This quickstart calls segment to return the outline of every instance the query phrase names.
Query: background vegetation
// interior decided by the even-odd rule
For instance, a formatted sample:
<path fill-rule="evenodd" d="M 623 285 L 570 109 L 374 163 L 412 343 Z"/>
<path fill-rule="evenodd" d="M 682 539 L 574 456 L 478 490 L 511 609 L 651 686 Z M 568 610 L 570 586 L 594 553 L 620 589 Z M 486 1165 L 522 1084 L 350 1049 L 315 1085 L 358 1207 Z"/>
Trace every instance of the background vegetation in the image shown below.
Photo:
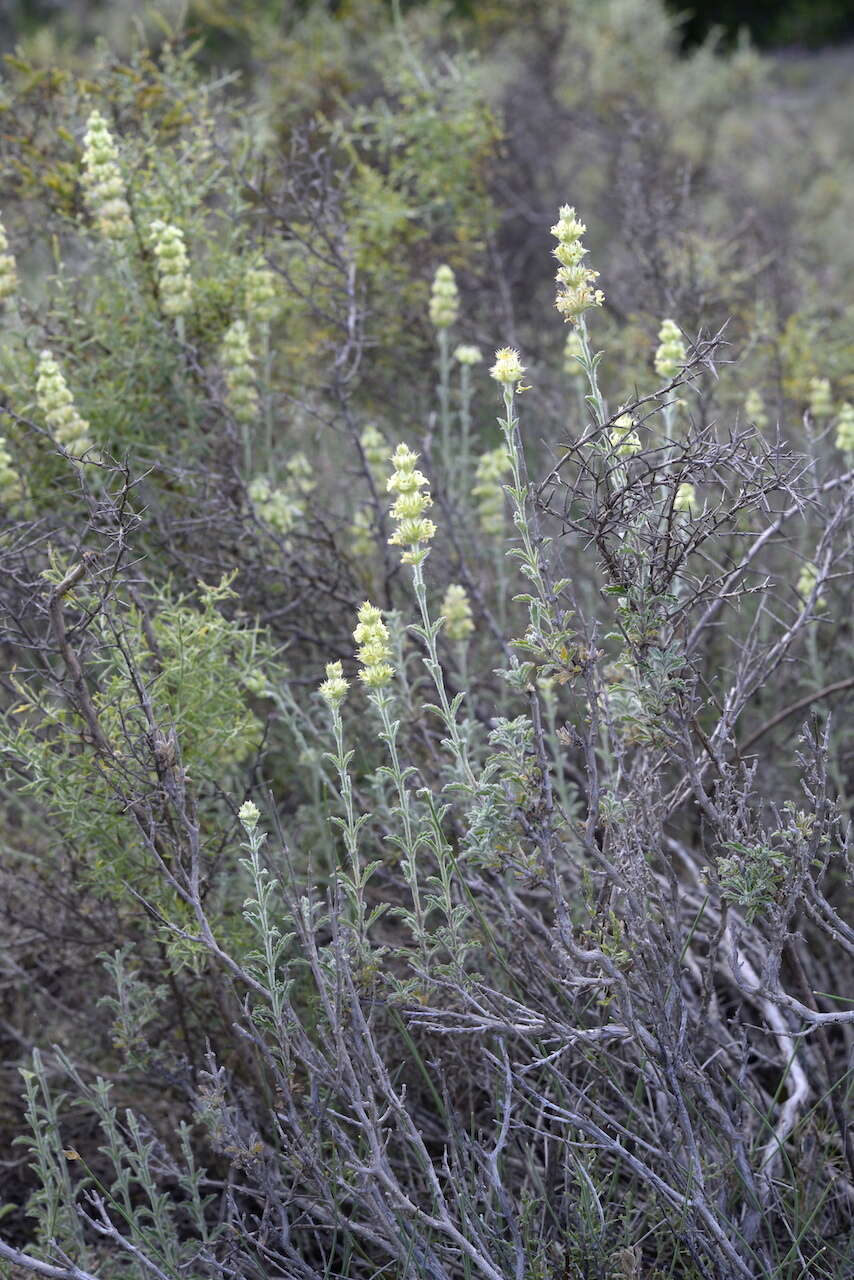
<path fill-rule="evenodd" d="M 126 1277 L 648 1278 L 853 1276 L 851 811 L 854 786 L 851 596 L 854 439 L 854 263 L 850 53 L 774 58 L 679 23 L 658 0 L 543 0 L 520 21 L 516 4 L 218 5 L 12 10 L 0 89 L 0 565 L 3 802 L 0 813 L 0 1267 L 70 1280 Z M 556 311 L 552 227 L 572 204 L 605 300 L 571 326 Z M 496 347 L 521 351 L 522 384 L 490 378 Z M 810 40 L 794 5 L 763 40 Z M 412 493 L 409 518 L 433 522 L 397 535 L 391 502 Z"/>

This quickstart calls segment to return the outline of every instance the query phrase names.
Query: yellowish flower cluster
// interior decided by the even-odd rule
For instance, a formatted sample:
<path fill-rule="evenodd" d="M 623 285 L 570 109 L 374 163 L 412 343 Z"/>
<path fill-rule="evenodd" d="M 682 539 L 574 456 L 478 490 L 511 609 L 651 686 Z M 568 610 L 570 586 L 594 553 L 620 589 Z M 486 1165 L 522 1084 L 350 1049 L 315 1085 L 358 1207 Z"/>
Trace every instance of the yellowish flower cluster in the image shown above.
<path fill-rule="evenodd" d="M 799 576 L 796 587 L 798 593 L 805 601 L 809 598 L 815 588 L 818 581 L 818 570 L 812 562 L 806 562 L 803 567 Z M 813 606 L 818 609 L 825 607 L 826 603 L 824 597 L 818 595 Z"/>
<path fill-rule="evenodd" d="M 833 401 L 830 381 L 826 378 L 812 377 L 810 381 L 809 411 L 813 418 L 830 418 L 833 413 Z"/>
<path fill-rule="evenodd" d="M 431 323 L 438 329 L 448 328 L 456 321 L 459 311 L 459 295 L 453 271 L 449 266 L 442 264 L 436 271 L 432 287 L 429 311 Z"/>
<path fill-rule="evenodd" d="M 685 482 L 680 484 L 677 489 L 674 499 L 674 510 L 683 513 L 691 513 L 696 505 L 696 490 L 693 484 Z"/>
<path fill-rule="evenodd" d="M 454 642 L 465 642 L 475 629 L 470 602 L 467 593 L 461 585 L 451 584 L 447 589 L 441 607 L 441 613 L 445 620 L 445 633 L 448 639 Z"/>
<path fill-rule="evenodd" d="M 675 322 L 671 319 L 664 319 L 658 334 L 660 344 L 655 352 L 654 366 L 657 373 L 664 379 L 671 381 L 681 370 L 684 366 L 686 358 L 686 348 L 679 329 Z"/>
<path fill-rule="evenodd" d="M 846 453 L 854 453 L 854 406 L 848 402 L 844 402 L 841 406 L 838 418 L 835 443 L 839 450 Z"/>
<path fill-rule="evenodd" d="M 566 374 L 575 378 L 583 378 L 586 373 L 582 363 L 583 357 L 583 345 L 577 329 L 573 327 L 568 333 L 564 349 L 563 364 L 563 369 Z"/>
<path fill-rule="evenodd" d="M 357 658 L 362 665 L 358 676 L 369 689 L 378 689 L 387 685 L 393 677 L 393 669 L 390 664 L 391 650 L 388 631 L 383 621 L 381 611 L 367 600 L 358 611 L 358 623 L 353 633 L 353 637 L 359 646 Z"/>
<path fill-rule="evenodd" d="M 521 381 L 526 368 L 521 365 L 520 357 L 518 351 L 510 348 L 501 348 L 495 352 L 495 363 L 490 369 L 490 376 L 503 385 L 514 385 Z"/>
<path fill-rule="evenodd" d="M 20 479 L 13 465 L 13 459 L 6 446 L 5 438 L 0 435 L 0 503 L 9 506 L 20 500 L 22 496 L 22 488 Z"/>
<path fill-rule="evenodd" d="M 277 276 L 266 265 L 261 264 L 251 268 L 246 274 L 244 296 L 246 313 L 250 320 L 259 325 L 270 324 L 278 314 L 281 302 Z"/>
<path fill-rule="evenodd" d="M 151 225 L 150 230 L 154 254 L 157 260 L 158 278 L 162 312 L 168 316 L 180 316 L 190 309 L 191 301 L 191 285 L 188 260 L 182 230 L 157 218 Z"/>
<path fill-rule="evenodd" d="M 0 222 L 0 302 L 16 293 L 18 285 L 18 279 L 15 258 L 9 251 L 9 245 L 7 235 L 4 226 Z"/>
<path fill-rule="evenodd" d="M 319 687 L 320 696 L 333 708 L 338 708 L 346 695 L 349 683 L 343 676 L 342 662 L 337 661 L 326 664 L 326 679 Z"/>
<path fill-rule="evenodd" d="M 747 420 L 760 430 L 764 429 L 768 424 L 768 418 L 761 393 L 755 388 L 748 391 L 744 404 L 744 412 Z"/>
<path fill-rule="evenodd" d="M 360 444 L 376 488 L 379 492 L 384 488 L 386 480 L 388 455 L 388 444 L 376 425 L 369 424 L 363 430 L 360 436 Z"/>
<path fill-rule="evenodd" d="M 79 457 L 92 449 L 92 441 L 89 435 L 89 424 L 77 411 L 60 367 L 49 350 L 43 350 L 40 356 L 37 372 L 36 391 L 37 402 L 48 426 L 59 443 L 72 455 Z"/>
<path fill-rule="evenodd" d="M 506 447 L 502 445 L 482 454 L 478 462 L 476 473 L 476 482 L 472 490 L 472 496 L 476 499 L 478 522 L 482 531 L 489 536 L 500 537 L 505 531 L 505 501 L 503 481 L 511 472 L 511 461 Z"/>
<path fill-rule="evenodd" d="M 393 473 L 387 482 L 387 491 L 398 495 L 390 510 L 391 518 L 398 522 L 398 527 L 389 539 L 389 543 L 405 548 L 401 558 L 404 564 L 416 565 L 422 563 L 429 550 L 426 545 L 435 536 L 436 530 L 434 523 L 423 514 L 432 504 L 432 498 L 426 490 L 428 480 L 415 466 L 419 455 L 411 451 L 405 444 L 400 443 L 391 458 L 394 468 Z"/>
<path fill-rule="evenodd" d="M 623 414 L 615 420 L 614 425 L 609 434 L 610 445 L 618 457 L 631 457 L 640 451 L 642 447 L 640 438 L 634 428 L 635 424 L 630 414 Z"/>
<path fill-rule="evenodd" d="M 260 812 L 255 804 L 251 801 L 245 801 L 238 810 L 238 817 L 245 830 L 251 834 L 257 826 L 260 816 Z"/>
<path fill-rule="evenodd" d="M 90 210 L 100 233 L 109 239 L 118 239 L 127 235 L 132 229 L 130 209 L 127 201 L 125 184 L 120 167 L 118 149 L 105 120 L 95 109 L 89 116 L 82 155 L 82 183 Z"/>
<path fill-rule="evenodd" d="M 483 356 L 479 348 L 474 345 L 460 344 L 455 350 L 453 354 L 458 363 L 465 366 L 473 366 L 479 363 L 483 360 Z"/>
<path fill-rule="evenodd" d="M 559 287 L 555 305 L 566 321 L 575 325 L 587 309 L 603 306 L 604 298 L 602 291 L 593 287 L 599 273 L 585 266 L 582 259 L 588 254 L 581 241 L 587 227 L 577 219 L 574 208 L 568 205 L 561 207 L 559 220 L 550 230 L 559 243 L 553 252 L 560 265 L 555 279 Z"/>
<path fill-rule="evenodd" d="M 237 422 L 248 423 L 256 419 L 259 411 L 259 397 L 255 381 L 254 360 L 251 350 L 248 328 L 243 320 L 237 320 L 226 331 L 221 344 L 220 357 L 227 389 L 227 402 Z"/>
<path fill-rule="evenodd" d="M 314 471 L 304 454 L 298 453 L 289 462 L 286 469 L 287 475 L 283 486 L 274 486 L 267 476 L 256 476 L 248 486 L 248 494 L 260 517 L 273 529 L 284 536 L 290 533 L 304 514 L 306 497 L 315 487 Z"/>

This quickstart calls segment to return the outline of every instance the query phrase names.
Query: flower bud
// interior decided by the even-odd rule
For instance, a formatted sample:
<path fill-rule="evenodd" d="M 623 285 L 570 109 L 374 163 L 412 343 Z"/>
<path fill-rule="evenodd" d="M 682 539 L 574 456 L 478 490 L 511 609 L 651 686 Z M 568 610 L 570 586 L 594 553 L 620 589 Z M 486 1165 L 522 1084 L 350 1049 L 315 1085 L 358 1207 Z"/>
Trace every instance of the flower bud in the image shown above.
<path fill-rule="evenodd" d="M 115 142 L 104 119 L 96 109 L 89 115 L 82 156 L 82 183 L 90 210 L 100 233 L 109 239 L 124 238 L 132 229 L 130 210 L 126 197 L 125 185 L 119 163 L 119 154 Z"/>
<path fill-rule="evenodd" d="M 246 275 L 244 296 L 246 313 L 250 321 L 259 325 L 266 325 L 271 323 L 279 313 L 281 301 L 277 275 L 263 264 L 250 268 Z"/>
<path fill-rule="evenodd" d="M 459 309 L 459 295 L 452 269 L 443 263 L 436 271 L 432 287 L 429 312 L 431 321 L 437 329 L 448 328 L 457 320 Z"/>
<path fill-rule="evenodd" d="M 425 491 L 428 483 L 426 477 L 414 467 L 418 456 L 402 443 L 397 446 L 392 458 L 395 469 L 387 482 L 387 491 L 398 495 L 390 511 L 391 518 L 398 522 L 398 527 L 388 540 L 390 545 L 398 545 L 406 548 L 402 555 L 402 563 L 414 565 L 421 563 L 428 553 L 427 543 L 435 536 L 436 528 L 432 521 L 423 517 L 423 512 L 433 504 L 429 492 Z"/>
<path fill-rule="evenodd" d="M 830 380 L 826 378 L 812 377 L 809 384 L 810 388 L 809 411 L 813 418 L 819 419 L 832 417 L 833 412 L 833 404 Z"/>
<path fill-rule="evenodd" d="M 37 371 L 36 392 L 37 402 L 47 425 L 60 445 L 70 454 L 80 457 L 93 448 L 88 422 L 80 416 L 73 402 L 73 398 L 60 368 L 50 351 L 45 350 L 41 353 Z"/>
<path fill-rule="evenodd" d="M 337 708 L 346 696 L 349 683 L 343 676 L 342 663 L 337 661 L 326 664 L 326 679 L 319 687 L 320 696 L 328 703 L 331 708 Z"/>
<path fill-rule="evenodd" d="M 227 389 L 227 402 L 236 421 L 243 423 L 253 422 L 259 411 L 259 397 L 255 382 L 254 365 L 247 326 L 242 320 L 237 320 L 227 329 L 221 344 L 220 357 Z"/>
<path fill-rule="evenodd" d="M 382 619 L 381 611 L 367 600 L 358 610 L 358 623 L 353 633 L 353 637 L 359 646 L 357 657 L 362 666 L 358 676 L 368 688 L 378 689 L 387 685 L 393 677 L 393 669 L 390 664 L 391 650 L 388 631 Z"/>
<path fill-rule="evenodd" d="M 243 803 L 238 811 L 238 817 L 248 835 L 254 832 L 260 818 L 260 812 L 256 805 L 250 800 Z"/>
<path fill-rule="evenodd" d="M 455 350 L 453 354 L 458 363 L 465 366 L 472 366 L 483 361 L 483 356 L 479 348 L 474 345 L 460 344 Z"/>
<path fill-rule="evenodd" d="M 0 222 L 0 304 L 7 298 L 14 296 L 18 287 L 18 279 L 15 258 L 9 251 L 9 245 L 7 235 L 4 226 Z"/>
<path fill-rule="evenodd" d="M 581 239 L 587 228 L 577 219 L 574 208 L 564 205 L 560 210 L 559 221 L 550 230 L 559 242 L 553 253 L 560 265 L 556 275 L 556 281 L 559 286 L 555 305 L 566 321 L 575 324 L 587 309 L 604 305 L 604 296 L 601 291 L 592 287 L 599 273 L 584 266 L 583 259 L 588 252 L 581 243 Z"/>
<path fill-rule="evenodd" d="M 755 388 L 748 391 L 744 404 L 744 412 L 747 420 L 760 430 L 764 429 L 768 424 L 768 417 L 764 407 L 764 403 L 761 393 Z"/>
<path fill-rule="evenodd" d="M 11 506 L 20 500 L 23 494 L 20 478 L 13 465 L 13 459 L 6 446 L 6 439 L 0 435 L 0 503 L 4 506 Z"/>
<path fill-rule="evenodd" d="M 673 506 L 674 510 L 678 512 L 691 514 L 696 504 L 696 491 L 694 485 L 686 482 L 679 485 L 675 494 Z"/>
<path fill-rule="evenodd" d="M 665 319 L 662 323 L 659 333 L 660 344 L 656 351 L 654 364 L 656 372 L 664 379 L 671 381 L 681 370 L 684 366 L 686 358 L 686 348 L 679 329 L 675 322 L 671 319 Z"/>
<path fill-rule="evenodd" d="M 505 530 L 505 498 L 503 484 L 503 479 L 510 474 L 512 468 L 509 454 L 505 446 L 501 445 L 482 454 L 478 462 L 472 494 L 477 501 L 477 517 L 481 530 L 487 535 L 493 537 L 501 537 Z"/>
<path fill-rule="evenodd" d="M 445 633 L 448 639 L 455 642 L 466 642 L 475 629 L 470 602 L 467 593 L 461 585 L 451 584 L 447 589 L 441 607 L 441 612 L 445 620 Z"/>
<path fill-rule="evenodd" d="M 180 316 L 190 309 L 191 302 L 191 284 L 188 261 L 183 234 L 179 228 L 158 219 L 151 224 L 150 233 L 157 264 L 161 309 L 166 316 Z"/>
<path fill-rule="evenodd" d="M 854 406 L 846 401 L 841 407 L 837 420 L 837 426 L 835 444 L 838 449 L 845 453 L 854 453 Z"/>
<path fill-rule="evenodd" d="M 496 351 L 494 364 L 490 369 L 490 374 L 495 380 L 504 385 L 514 385 L 521 381 L 526 368 L 521 365 L 519 352 L 510 348 L 503 348 Z"/>
<path fill-rule="evenodd" d="M 615 420 L 614 425 L 609 434 L 610 445 L 618 457 L 630 457 L 641 451 L 642 445 L 639 436 L 634 428 L 635 424 L 630 414 L 623 414 Z"/>

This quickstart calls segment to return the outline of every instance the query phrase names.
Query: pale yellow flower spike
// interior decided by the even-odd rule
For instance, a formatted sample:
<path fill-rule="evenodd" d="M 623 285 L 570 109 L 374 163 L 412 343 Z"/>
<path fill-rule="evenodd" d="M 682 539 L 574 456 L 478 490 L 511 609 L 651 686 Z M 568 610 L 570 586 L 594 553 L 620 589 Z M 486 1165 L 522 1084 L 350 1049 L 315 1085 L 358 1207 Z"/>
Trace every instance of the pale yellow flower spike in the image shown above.
<path fill-rule="evenodd" d="M 559 242 L 553 252 L 560 265 L 556 275 L 558 287 L 555 306 L 567 322 L 576 324 L 587 309 L 603 306 L 604 298 L 602 291 L 593 287 L 599 273 L 585 266 L 582 259 L 588 254 L 581 241 L 586 229 L 585 225 L 577 219 L 574 208 L 570 206 L 562 206 L 559 220 L 550 230 Z"/>
<path fill-rule="evenodd" d="M 394 673 L 390 664 L 391 650 L 388 631 L 382 619 L 381 611 L 367 600 L 358 611 L 358 623 L 353 633 L 353 638 L 359 646 L 357 657 L 362 665 L 358 676 L 369 689 L 378 689 L 384 687 L 391 681 Z"/>
<path fill-rule="evenodd" d="M 119 239 L 129 234 L 132 229 L 130 209 L 127 201 L 125 185 L 120 166 L 118 149 L 106 122 L 95 109 L 89 116 L 82 155 L 82 183 L 90 210 L 100 233 L 107 238 Z"/>
<path fill-rule="evenodd" d="M 388 540 L 390 544 L 405 548 L 401 558 L 403 563 L 412 565 L 421 564 L 429 552 L 427 545 L 436 534 L 436 525 L 422 514 L 433 504 L 429 492 L 425 492 L 428 482 L 425 476 L 414 467 L 419 457 L 401 442 L 397 447 L 391 459 L 395 468 L 387 483 L 387 491 L 398 495 L 390 511 L 392 519 L 398 522 L 398 527 Z"/>

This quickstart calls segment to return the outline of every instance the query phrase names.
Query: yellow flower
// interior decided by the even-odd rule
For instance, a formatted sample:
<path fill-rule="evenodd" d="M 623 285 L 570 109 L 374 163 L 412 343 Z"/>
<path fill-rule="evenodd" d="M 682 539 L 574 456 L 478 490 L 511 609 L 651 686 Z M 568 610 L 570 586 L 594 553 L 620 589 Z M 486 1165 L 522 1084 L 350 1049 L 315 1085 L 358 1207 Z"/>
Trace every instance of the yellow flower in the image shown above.
<path fill-rule="evenodd" d="M 846 453 L 854 453 L 854 406 L 846 401 L 841 407 L 837 421 L 837 427 L 835 443 L 839 450 Z"/>
<path fill-rule="evenodd" d="M 562 206 L 559 221 L 550 229 L 559 242 L 553 252 L 560 265 L 556 275 L 556 281 L 559 287 L 555 305 L 566 321 L 575 324 L 587 309 L 603 305 L 604 296 L 601 290 L 592 287 L 599 273 L 585 266 L 582 261 L 588 252 L 581 243 L 581 239 L 587 228 L 577 218 L 572 206 Z"/>
<path fill-rule="evenodd" d="M 435 327 L 441 329 L 450 327 L 456 320 L 459 312 L 459 295 L 452 269 L 444 264 L 437 269 L 432 287 L 430 303 L 430 319 Z"/>
<path fill-rule="evenodd" d="M 618 457 L 630 457 L 639 452 L 642 447 L 640 439 L 634 428 L 634 421 L 630 414 L 623 414 L 615 420 L 614 425 L 609 434 L 610 444 Z"/>
<path fill-rule="evenodd" d="M 47 425 L 59 443 L 71 454 L 80 457 L 92 448 L 92 441 L 89 435 L 89 424 L 77 411 L 70 391 L 60 368 L 50 351 L 44 350 L 40 356 L 37 372 L 36 393 L 37 402 L 44 416 Z"/>
<path fill-rule="evenodd" d="M 470 602 L 467 593 L 461 585 L 451 584 L 447 589 L 441 607 L 441 612 L 445 620 L 445 633 L 449 640 L 456 642 L 466 641 L 475 629 Z"/>
<path fill-rule="evenodd" d="M 526 368 L 521 365 L 519 352 L 510 348 L 503 348 L 496 351 L 495 356 L 495 363 L 490 369 L 490 375 L 498 382 L 505 385 L 514 385 L 521 381 Z"/>
<path fill-rule="evenodd" d="M 82 182 L 89 207 L 101 234 L 108 238 L 120 238 L 130 233 L 132 224 L 125 186 L 119 163 L 119 154 L 115 142 L 104 119 L 96 109 L 89 115 L 82 156 Z"/>
<path fill-rule="evenodd" d="M 671 319 L 664 319 L 658 334 L 660 344 L 655 353 L 654 367 L 659 376 L 669 381 L 675 377 L 684 366 L 686 358 L 686 348 L 679 329 L 675 322 Z"/>
<path fill-rule="evenodd" d="M 320 696 L 326 701 L 331 708 L 337 708 L 343 700 L 346 695 L 349 683 L 343 676 L 342 662 L 337 661 L 326 664 L 326 679 L 319 687 Z"/>
<path fill-rule="evenodd" d="M 151 224 L 150 231 L 157 266 L 161 307 L 166 316 L 179 316 L 189 310 L 191 303 L 191 284 L 188 261 L 183 234 L 179 228 L 158 219 Z"/>
<path fill-rule="evenodd" d="M 236 320 L 224 334 L 221 346 L 220 356 L 227 389 L 227 402 L 236 420 L 242 423 L 252 422 L 259 413 L 259 399 L 253 367 L 254 363 L 247 326 L 242 320 Z"/>
<path fill-rule="evenodd" d="M 691 513 L 696 503 L 696 493 L 694 485 L 686 482 L 679 485 L 674 498 L 674 510 L 678 512 Z"/>
<path fill-rule="evenodd" d="M 387 491 L 398 495 L 391 509 L 391 518 L 398 522 L 398 527 L 388 540 L 390 544 L 404 547 L 402 563 L 414 565 L 422 563 L 429 550 L 425 545 L 435 536 L 436 528 L 432 521 L 422 515 L 432 504 L 432 499 L 426 489 L 428 479 L 415 467 L 418 457 L 405 444 L 400 443 L 391 458 L 395 468 L 387 483 Z"/>
<path fill-rule="evenodd" d="M 18 285 L 18 279 L 15 258 L 9 251 L 9 245 L 7 235 L 4 226 L 0 222 L 0 302 L 16 293 Z"/>
<path fill-rule="evenodd" d="M 393 675 L 393 669 L 390 664 L 391 650 L 388 631 L 382 619 L 381 611 L 367 600 L 358 610 L 358 623 L 353 633 L 353 637 L 359 646 L 357 657 L 362 666 L 358 676 L 368 688 L 376 689 L 381 688 L 389 683 Z"/>

